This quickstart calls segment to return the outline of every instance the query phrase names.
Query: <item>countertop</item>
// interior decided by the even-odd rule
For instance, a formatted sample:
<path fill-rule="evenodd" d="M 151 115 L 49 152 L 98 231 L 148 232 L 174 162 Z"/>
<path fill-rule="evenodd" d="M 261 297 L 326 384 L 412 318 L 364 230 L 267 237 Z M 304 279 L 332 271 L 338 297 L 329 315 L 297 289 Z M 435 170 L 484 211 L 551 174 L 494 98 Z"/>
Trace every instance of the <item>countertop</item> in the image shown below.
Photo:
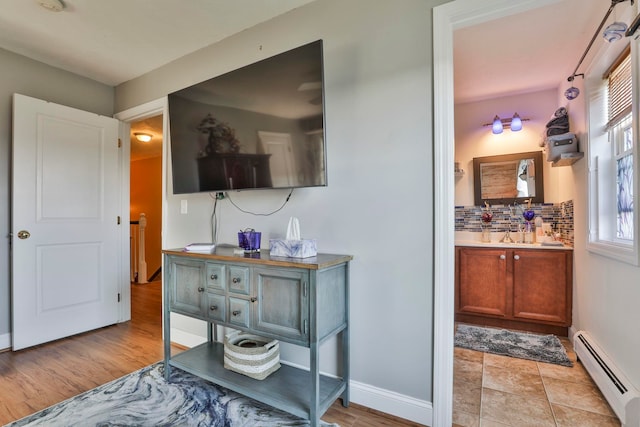
<path fill-rule="evenodd" d="M 545 245 L 541 243 L 534 243 L 530 244 L 522 243 L 502 243 L 498 241 L 493 241 L 489 243 L 485 243 L 477 240 L 461 240 L 455 239 L 455 246 L 476 247 L 499 248 L 507 249 L 510 248 L 529 249 L 552 250 L 573 250 L 572 247 L 565 245 Z"/>
<path fill-rule="evenodd" d="M 504 233 L 492 233 L 492 239 L 490 243 L 485 243 L 481 241 L 481 233 L 475 232 L 455 231 L 455 246 L 480 247 L 509 249 L 507 248 L 532 249 L 555 250 L 573 250 L 573 247 L 566 245 L 544 245 L 540 243 L 534 243 L 530 244 L 522 243 L 502 243 L 498 241 L 504 236 Z M 512 233 L 511 238 L 515 240 L 517 233 Z"/>
<path fill-rule="evenodd" d="M 342 255 L 318 253 L 317 256 L 305 258 L 271 257 L 269 250 L 263 249 L 256 253 L 236 254 L 234 252 L 235 247 L 229 245 L 219 244 L 213 252 L 187 252 L 183 248 L 167 249 L 162 250 L 163 254 L 173 255 L 177 255 L 196 258 L 203 258 L 211 260 L 229 261 L 233 262 L 298 268 L 313 270 L 317 270 L 326 268 L 346 262 L 351 261 L 354 257 L 350 255 Z"/>

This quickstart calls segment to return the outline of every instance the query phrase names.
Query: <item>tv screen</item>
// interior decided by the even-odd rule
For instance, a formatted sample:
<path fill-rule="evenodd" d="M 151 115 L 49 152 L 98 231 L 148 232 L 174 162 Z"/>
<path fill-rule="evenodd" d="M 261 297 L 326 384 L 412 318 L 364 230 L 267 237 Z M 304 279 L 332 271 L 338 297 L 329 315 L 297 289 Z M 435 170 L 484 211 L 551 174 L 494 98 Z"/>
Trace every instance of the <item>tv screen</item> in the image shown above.
<path fill-rule="evenodd" d="M 327 186 L 324 127 L 322 40 L 313 42 L 202 82 L 168 95 L 173 194 L 252 189 Z"/>

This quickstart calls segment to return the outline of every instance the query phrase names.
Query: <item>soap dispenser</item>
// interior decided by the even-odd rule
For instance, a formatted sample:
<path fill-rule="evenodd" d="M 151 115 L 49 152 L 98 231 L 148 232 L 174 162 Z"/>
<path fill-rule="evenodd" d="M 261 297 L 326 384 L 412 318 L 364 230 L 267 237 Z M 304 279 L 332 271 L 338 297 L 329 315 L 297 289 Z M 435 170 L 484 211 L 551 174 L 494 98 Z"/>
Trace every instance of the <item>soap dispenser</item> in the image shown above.
<path fill-rule="evenodd" d="M 535 219 L 535 240 L 540 243 L 544 241 L 544 235 L 545 237 L 544 228 L 544 223 L 541 217 L 537 216 Z"/>

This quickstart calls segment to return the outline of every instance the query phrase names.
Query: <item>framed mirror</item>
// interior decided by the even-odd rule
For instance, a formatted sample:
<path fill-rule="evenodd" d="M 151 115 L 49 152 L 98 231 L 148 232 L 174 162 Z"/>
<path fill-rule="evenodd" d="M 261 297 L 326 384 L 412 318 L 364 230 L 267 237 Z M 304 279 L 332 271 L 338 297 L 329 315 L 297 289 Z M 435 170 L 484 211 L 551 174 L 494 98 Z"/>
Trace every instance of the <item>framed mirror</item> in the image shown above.
<path fill-rule="evenodd" d="M 476 206 L 483 206 L 486 200 L 490 205 L 521 203 L 530 198 L 532 203 L 544 203 L 544 197 L 542 151 L 529 152 L 473 158 L 474 178 L 474 201 Z"/>

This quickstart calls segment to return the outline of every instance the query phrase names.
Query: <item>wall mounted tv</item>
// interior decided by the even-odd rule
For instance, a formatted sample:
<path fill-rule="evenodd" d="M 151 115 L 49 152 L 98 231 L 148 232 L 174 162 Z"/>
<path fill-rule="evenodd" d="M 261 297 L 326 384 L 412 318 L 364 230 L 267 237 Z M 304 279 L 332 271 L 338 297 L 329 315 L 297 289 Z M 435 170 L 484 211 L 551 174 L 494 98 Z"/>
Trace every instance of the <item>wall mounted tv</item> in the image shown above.
<path fill-rule="evenodd" d="M 168 95 L 173 194 L 252 189 L 327 186 L 325 140 L 324 133 L 323 68 L 322 40 L 313 42 L 202 82 Z"/>

